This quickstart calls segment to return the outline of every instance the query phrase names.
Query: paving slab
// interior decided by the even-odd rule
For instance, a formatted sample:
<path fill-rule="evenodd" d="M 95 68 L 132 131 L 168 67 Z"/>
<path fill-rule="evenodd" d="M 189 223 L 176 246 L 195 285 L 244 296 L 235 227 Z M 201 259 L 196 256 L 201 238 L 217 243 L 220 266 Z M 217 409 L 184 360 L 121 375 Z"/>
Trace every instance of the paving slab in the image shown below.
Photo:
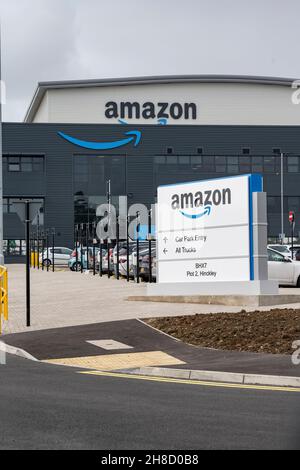
<path fill-rule="evenodd" d="M 211 305 L 206 305 L 187 303 L 141 302 L 132 302 L 125 300 L 130 296 L 144 296 L 146 292 L 146 284 L 127 283 L 124 279 L 118 281 L 114 278 L 108 279 L 106 275 L 102 278 L 88 274 L 74 273 L 69 270 L 60 270 L 54 273 L 35 269 L 31 269 L 31 328 L 26 328 L 25 277 L 25 265 L 8 265 L 9 279 L 9 321 L 3 324 L 4 334 L 64 327 L 139 318 L 189 315 L 222 312 L 239 312 L 242 308 L 250 312 L 254 307 Z M 279 290 L 285 295 L 299 295 L 300 289 L 287 288 Z M 300 304 L 280 305 L 279 308 L 300 308 Z M 269 310 L 269 307 L 260 307 L 259 310 Z"/>

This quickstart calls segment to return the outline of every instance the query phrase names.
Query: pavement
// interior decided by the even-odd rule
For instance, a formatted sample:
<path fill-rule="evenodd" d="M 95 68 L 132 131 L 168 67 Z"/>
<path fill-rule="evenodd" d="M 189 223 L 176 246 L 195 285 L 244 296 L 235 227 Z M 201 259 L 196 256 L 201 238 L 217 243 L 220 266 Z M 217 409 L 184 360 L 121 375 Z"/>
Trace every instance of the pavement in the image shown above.
<path fill-rule="evenodd" d="M 300 366 L 293 365 L 290 356 L 252 353 L 247 352 L 224 351 L 188 345 L 147 325 L 143 322 L 137 319 L 86 325 L 7 335 L 1 339 L 7 344 L 24 350 L 38 360 L 62 365 L 97 370 L 116 371 L 149 367 L 160 367 L 164 370 L 169 369 L 199 371 L 218 371 L 230 373 L 296 377 L 300 378 Z M 164 371 L 156 371 L 158 375 L 164 375 Z"/>
<path fill-rule="evenodd" d="M 31 328 L 26 328 L 25 279 L 25 265 L 8 265 L 9 281 L 9 321 L 3 324 L 3 330 L 4 334 L 89 324 L 139 318 L 201 314 L 219 312 L 238 312 L 243 308 L 248 311 L 253 311 L 253 307 L 245 308 L 241 306 L 233 307 L 216 305 L 180 304 L 157 302 L 131 302 L 125 299 L 130 296 L 143 296 L 146 292 L 146 284 L 128 283 L 124 280 L 108 279 L 106 275 L 102 278 L 88 274 L 74 273 L 66 269 L 53 273 L 35 269 L 31 269 Z M 281 290 L 285 295 L 290 293 L 295 295 L 300 293 L 300 289 L 286 288 Z M 279 308 L 300 308 L 300 304 L 279 305 Z M 260 307 L 259 310 L 269 310 L 269 307 Z"/>
<path fill-rule="evenodd" d="M 177 381 L 142 379 L 112 376 L 108 373 L 101 376 L 79 373 L 77 369 L 35 362 L 8 355 L 6 366 L 0 366 L 1 385 L 0 390 L 0 449 L 23 450 L 119 450 L 148 450 L 243 449 L 300 449 L 300 394 L 294 392 L 235 388 Z"/>

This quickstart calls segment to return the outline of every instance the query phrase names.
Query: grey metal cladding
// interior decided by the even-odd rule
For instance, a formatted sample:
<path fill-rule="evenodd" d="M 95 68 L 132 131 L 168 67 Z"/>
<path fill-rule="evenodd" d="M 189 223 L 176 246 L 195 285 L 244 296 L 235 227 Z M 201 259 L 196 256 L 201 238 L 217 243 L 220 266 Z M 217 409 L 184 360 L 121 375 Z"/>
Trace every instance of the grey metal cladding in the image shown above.
<path fill-rule="evenodd" d="M 44 179 L 32 179 L 33 175 L 25 176 L 6 175 L 4 182 L 4 196 L 44 196 L 46 201 L 46 227 L 55 227 L 61 235 L 60 242 L 63 245 L 73 246 L 74 203 L 73 178 L 73 154 L 95 155 L 94 151 L 84 150 L 69 143 L 58 136 L 58 132 L 62 131 L 80 139 L 95 141 L 108 141 L 119 140 L 121 136 L 129 130 L 139 129 L 142 133 L 141 145 L 135 147 L 130 144 L 125 147 L 105 152 L 104 155 L 122 155 L 126 161 L 126 194 L 132 194 L 132 202 L 154 203 L 157 182 L 154 178 L 153 157 L 159 155 L 166 155 L 166 147 L 173 147 L 175 155 L 197 155 L 197 148 L 202 147 L 204 155 L 232 155 L 241 154 L 241 147 L 250 147 L 253 154 L 260 155 L 271 155 L 273 147 L 280 148 L 282 152 L 300 155 L 300 126 L 202 126 L 176 125 L 166 126 L 148 125 L 144 126 L 111 124 L 107 125 L 91 124 L 41 124 L 3 123 L 3 153 L 34 154 L 45 155 L 46 171 Z M 203 173 L 199 170 L 183 173 L 179 172 L 160 176 L 165 184 L 214 177 L 214 173 Z M 275 174 L 264 174 L 264 189 L 270 195 L 280 195 L 280 177 Z M 299 173 L 286 175 L 286 190 L 289 196 L 300 196 Z M 278 227 L 280 223 L 278 214 L 270 214 L 271 227 Z M 99 188 L 100 194 L 105 192 L 105 188 Z"/>

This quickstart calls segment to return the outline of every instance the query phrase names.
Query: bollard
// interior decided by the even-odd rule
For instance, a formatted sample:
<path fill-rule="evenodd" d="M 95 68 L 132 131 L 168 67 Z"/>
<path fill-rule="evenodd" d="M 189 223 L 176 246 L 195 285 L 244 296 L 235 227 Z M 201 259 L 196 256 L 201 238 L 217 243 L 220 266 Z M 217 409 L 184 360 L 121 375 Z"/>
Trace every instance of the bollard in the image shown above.
<path fill-rule="evenodd" d="M 120 271 L 119 267 L 120 259 L 120 245 L 119 241 L 120 235 L 120 229 L 119 225 L 120 221 L 119 217 L 117 217 L 116 235 L 117 251 L 117 263 L 116 276 L 118 281 L 120 278 Z"/>
<path fill-rule="evenodd" d="M 55 228 L 52 228 L 52 271 L 54 274 L 55 270 Z"/>
<path fill-rule="evenodd" d="M 99 276 L 102 277 L 103 277 L 103 240 L 100 240 L 99 249 L 100 247 L 99 256 Z"/>
<path fill-rule="evenodd" d="M 127 272 L 127 282 L 130 282 L 130 275 L 129 271 L 130 269 L 129 258 L 130 254 L 129 245 L 129 227 L 130 219 L 128 215 L 127 218 L 127 244 L 126 242 L 127 256 L 126 264 Z"/>
<path fill-rule="evenodd" d="M 81 224 L 80 237 L 80 251 L 81 267 L 81 275 L 83 272 L 83 263 L 84 259 L 83 256 L 83 236 L 84 224 Z"/>
<path fill-rule="evenodd" d="M 149 249 L 149 283 L 152 283 L 152 233 L 151 235 L 152 227 L 152 209 L 149 210 L 148 230 Z"/>
<path fill-rule="evenodd" d="M 25 204 L 26 215 L 25 219 L 26 233 L 25 232 L 26 240 L 26 321 L 27 327 L 30 327 L 31 323 L 31 318 L 30 291 L 30 250 L 30 214 L 30 205 L 29 201 L 26 201 Z"/>
<path fill-rule="evenodd" d="M 138 285 L 140 282 L 140 272 L 139 255 L 139 251 L 140 245 L 139 241 L 140 223 L 140 214 L 141 213 L 137 212 L 137 220 L 136 233 L 137 237 L 136 244 L 137 255 L 136 274 L 136 281 Z"/>
<path fill-rule="evenodd" d="M 46 241 L 47 257 L 47 272 L 49 272 L 49 260 L 50 262 L 49 257 L 49 229 L 47 229 L 46 232 Z"/>

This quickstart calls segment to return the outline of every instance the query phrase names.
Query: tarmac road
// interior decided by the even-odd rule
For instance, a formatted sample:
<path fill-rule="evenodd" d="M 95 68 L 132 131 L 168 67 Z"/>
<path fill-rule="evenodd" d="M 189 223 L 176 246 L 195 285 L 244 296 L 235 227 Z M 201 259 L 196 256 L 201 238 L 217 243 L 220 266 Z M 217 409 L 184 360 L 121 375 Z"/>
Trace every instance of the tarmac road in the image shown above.
<path fill-rule="evenodd" d="M 185 384 L 169 381 L 138 380 L 134 378 L 87 375 L 78 373 L 77 369 L 33 362 L 13 356 L 7 356 L 7 365 L 0 366 L 0 449 L 94 449 L 98 450 L 177 449 L 277 449 L 300 448 L 300 393 L 284 391 L 232 389 L 227 387 L 214 387 L 195 384 Z"/>

